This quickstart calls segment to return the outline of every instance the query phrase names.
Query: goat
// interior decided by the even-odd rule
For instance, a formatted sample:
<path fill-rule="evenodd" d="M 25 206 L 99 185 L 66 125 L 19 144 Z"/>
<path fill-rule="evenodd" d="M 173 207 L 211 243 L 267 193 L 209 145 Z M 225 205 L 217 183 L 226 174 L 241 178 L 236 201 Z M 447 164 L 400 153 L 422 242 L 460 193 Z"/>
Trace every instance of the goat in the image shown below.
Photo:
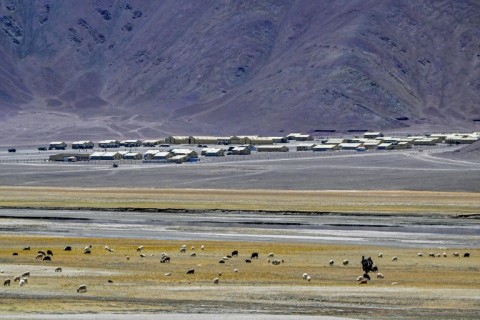
<path fill-rule="evenodd" d="M 23 277 L 29 277 L 30 276 L 30 272 L 28 271 L 26 272 L 25 272 L 20 276 Z"/>
<path fill-rule="evenodd" d="M 188 269 L 186 273 L 187 274 L 194 274 L 195 272 L 195 270 L 193 269 Z"/>
<path fill-rule="evenodd" d="M 23 251 L 30 251 L 30 246 L 27 246 L 23 248 Z"/>
<path fill-rule="evenodd" d="M 45 258 L 44 256 L 42 260 L 45 261 L 51 261 L 51 257 L 49 256 L 45 256 Z"/>
<path fill-rule="evenodd" d="M 72 251 L 72 247 L 70 246 L 65 246 L 63 250 L 66 251 Z"/>
<path fill-rule="evenodd" d="M 470 253 L 464 253 L 463 257 L 468 258 L 466 257 L 470 257 Z"/>
<path fill-rule="evenodd" d="M 234 250 L 233 252 L 232 250 L 231 256 L 233 257 L 238 256 L 238 250 Z"/>
<path fill-rule="evenodd" d="M 250 259 L 258 259 L 259 255 L 257 252 L 253 252 L 255 253 L 252 253 Z"/>
<path fill-rule="evenodd" d="M 4 286 L 10 286 L 11 280 L 9 279 L 5 279 L 4 282 Z"/>
<path fill-rule="evenodd" d="M 55 270 L 55 272 L 62 272 L 62 268 L 61 267 L 57 267 Z"/>
<path fill-rule="evenodd" d="M 251 259 L 245 259 L 246 264 L 247 263 L 251 263 L 252 262 Z"/>
<path fill-rule="evenodd" d="M 87 286 L 84 284 L 80 285 L 77 289 L 77 292 L 80 293 L 88 292 L 87 291 Z"/>
<path fill-rule="evenodd" d="M 47 250 L 47 255 L 49 255 L 53 256 L 53 252 L 51 250 Z"/>

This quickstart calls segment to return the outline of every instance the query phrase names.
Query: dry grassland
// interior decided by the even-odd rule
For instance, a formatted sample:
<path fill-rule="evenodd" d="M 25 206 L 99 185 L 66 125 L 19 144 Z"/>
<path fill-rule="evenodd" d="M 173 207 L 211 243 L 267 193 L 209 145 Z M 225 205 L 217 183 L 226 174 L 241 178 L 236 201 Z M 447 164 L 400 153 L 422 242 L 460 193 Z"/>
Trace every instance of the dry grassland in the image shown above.
<path fill-rule="evenodd" d="M 478 193 L 455 192 L 397 191 L 294 191 L 268 190 L 215 190 L 193 189 L 143 189 L 101 188 L 90 189 L 86 188 L 15 187 L 0 187 L 0 207 L 7 208 L 21 207 L 34 208 L 102 208 L 171 209 L 208 210 L 214 209 L 223 210 L 256 210 L 306 212 L 316 212 L 393 214 L 477 215 L 480 210 L 480 197 Z"/>
<path fill-rule="evenodd" d="M 480 249 L 470 250 L 471 258 L 452 257 L 453 249 L 446 251 L 447 257 L 429 258 L 429 251 L 442 254 L 444 250 L 423 250 L 424 256 L 419 258 L 415 249 L 309 244 L 230 242 L 189 242 L 124 239 L 105 239 L 26 236 L 4 236 L 0 237 L 0 269 L 4 270 L 3 277 L 12 279 L 12 285 L 0 288 L 0 314 L 34 313 L 137 312 L 245 312 L 249 311 L 286 314 L 313 314 L 364 317 L 422 317 L 439 318 L 443 316 L 472 318 L 480 312 Z M 385 279 L 373 279 L 366 285 L 360 286 L 355 279 L 362 274 L 360 260 L 362 255 L 371 256 Z M 51 262 L 34 259 L 38 250 L 52 250 L 54 254 Z M 27 285 L 21 287 L 12 278 L 26 271 L 32 272 Z M 218 260 L 234 251 L 239 250 L 239 256 L 228 259 L 225 264 L 219 264 Z M 267 255 L 274 252 L 274 258 L 285 262 L 277 266 L 267 262 Z M 164 251 L 171 256 L 171 263 L 160 263 L 160 256 Z M 249 263 L 244 261 L 253 252 L 259 252 L 260 258 Z M 83 247 L 92 244 L 92 255 L 83 255 Z M 87 284 L 87 293 L 76 293 L 79 284 Z M 143 258 L 135 249 L 140 245 L 144 245 Z M 306 271 L 312 279 L 309 283 L 301 278 Z M 182 244 L 187 245 L 187 253 L 180 253 L 179 249 Z M 71 252 L 62 251 L 66 244 L 74 247 Z M 191 268 L 195 269 L 195 274 L 187 276 L 186 271 Z M 105 244 L 116 251 L 112 253 L 104 249 Z M 58 265 L 64 269 L 61 273 L 53 271 Z M 218 285 L 212 284 L 215 277 L 221 279 Z M 31 246 L 31 251 L 22 251 L 23 246 Z M 345 266 L 341 263 L 345 258 L 350 262 Z M 383 258 L 377 258 L 378 252 L 383 252 Z M 394 256 L 399 257 L 397 262 L 390 260 Z M 328 265 L 331 259 L 336 263 L 332 266 Z M 457 249 L 462 255 L 466 249 Z M 189 256 L 196 251 L 197 257 Z M 199 249 L 203 243 L 205 250 Z"/>

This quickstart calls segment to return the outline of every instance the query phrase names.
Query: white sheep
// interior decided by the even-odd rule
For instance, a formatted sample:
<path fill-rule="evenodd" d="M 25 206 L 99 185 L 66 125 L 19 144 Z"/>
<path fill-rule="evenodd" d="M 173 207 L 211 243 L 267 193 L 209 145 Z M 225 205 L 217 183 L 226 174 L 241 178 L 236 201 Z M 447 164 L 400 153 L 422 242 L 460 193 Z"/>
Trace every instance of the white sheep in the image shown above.
<path fill-rule="evenodd" d="M 194 252 L 189 255 L 192 257 L 196 257 L 196 253 Z"/>
<path fill-rule="evenodd" d="M 309 274 L 305 273 L 302 275 L 302 279 L 306 280 L 308 276 L 308 275 Z"/>
<path fill-rule="evenodd" d="M 23 277 L 29 277 L 30 276 L 30 272 L 28 271 L 26 272 L 25 272 L 20 276 Z"/>
<path fill-rule="evenodd" d="M 306 279 L 309 283 L 311 281 L 311 277 L 309 276 L 308 275 Z"/>
<path fill-rule="evenodd" d="M 219 284 L 219 279 L 217 276 L 215 279 L 214 277 L 213 283 L 215 284 Z"/>
<path fill-rule="evenodd" d="M 234 269 L 234 272 L 237 273 L 238 273 L 238 269 Z"/>
<path fill-rule="evenodd" d="M 138 252 L 142 251 L 144 247 L 142 244 L 141 246 L 137 247 L 136 251 L 137 249 L 137 253 Z"/>
<path fill-rule="evenodd" d="M 443 252 L 443 257 L 447 257 L 447 253 L 445 252 Z"/>
<path fill-rule="evenodd" d="M 169 273 L 165 273 L 164 276 L 171 276 L 171 272 L 167 272 Z"/>
<path fill-rule="evenodd" d="M 27 283 L 26 278 L 24 278 L 20 280 L 19 283 L 20 286 L 23 286 Z"/>
<path fill-rule="evenodd" d="M 202 249 L 200 250 L 202 250 L 206 249 L 205 248 L 204 244 L 203 246 L 202 244 L 200 248 Z"/>
<path fill-rule="evenodd" d="M 329 263 L 329 265 L 332 265 L 330 266 L 334 265 L 334 260 L 330 260 Z"/>
<path fill-rule="evenodd" d="M 378 256 L 379 258 L 383 258 L 383 253 L 379 253 Z"/>
<path fill-rule="evenodd" d="M 268 257 L 274 257 L 274 253 L 270 253 L 269 252 Z"/>
<path fill-rule="evenodd" d="M 398 259 L 395 255 L 393 258 L 392 256 L 392 261 L 397 261 Z"/>
<path fill-rule="evenodd" d="M 377 273 L 377 275 L 376 275 L 378 279 L 384 279 L 384 275 L 381 273 Z"/>

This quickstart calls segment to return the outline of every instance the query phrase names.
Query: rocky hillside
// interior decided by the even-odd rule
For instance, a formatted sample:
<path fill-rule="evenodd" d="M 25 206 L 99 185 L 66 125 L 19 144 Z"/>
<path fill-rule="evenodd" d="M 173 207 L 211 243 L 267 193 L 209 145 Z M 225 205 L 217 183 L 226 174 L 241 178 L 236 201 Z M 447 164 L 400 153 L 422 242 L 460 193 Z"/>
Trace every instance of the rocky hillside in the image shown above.
<path fill-rule="evenodd" d="M 147 1 L 143 0 L 40 0 L 30 1 L 0 0 L 0 141 L 59 138 L 70 139 L 105 137 L 157 137 L 172 134 L 278 134 L 290 131 L 312 132 L 322 130 L 443 128 L 450 129 L 480 126 L 480 3 L 475 0 L 420 0 L 416 1 L 378 0 L 313 1 L 275 0 L 254 1 L 182 0 Z"/>

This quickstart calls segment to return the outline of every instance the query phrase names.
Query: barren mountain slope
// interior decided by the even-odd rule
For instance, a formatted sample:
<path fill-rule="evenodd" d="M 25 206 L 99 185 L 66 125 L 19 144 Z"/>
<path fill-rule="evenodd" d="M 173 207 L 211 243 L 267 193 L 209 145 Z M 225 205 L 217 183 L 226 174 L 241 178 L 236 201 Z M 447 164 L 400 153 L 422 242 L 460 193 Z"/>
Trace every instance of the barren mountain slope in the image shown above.
<path fill-rule="evenodd" d="M 0 131 L 3 141 L 58 138 L 67 139 L 108 137 L 157 137 L 172 134 L 276 134 L 280 131 L 346 130 L 352 129 L 445 128 L 475 127 L 474 119 L 480 119 L 480 74 L 478 66 L 480 58 L 480 4 L 476 1 L 375 1 L 371 0 L 333 1 L 167 1 L 106 0 L 102 1 L 47 0 L 27 1 L 0 0 Z"/>

